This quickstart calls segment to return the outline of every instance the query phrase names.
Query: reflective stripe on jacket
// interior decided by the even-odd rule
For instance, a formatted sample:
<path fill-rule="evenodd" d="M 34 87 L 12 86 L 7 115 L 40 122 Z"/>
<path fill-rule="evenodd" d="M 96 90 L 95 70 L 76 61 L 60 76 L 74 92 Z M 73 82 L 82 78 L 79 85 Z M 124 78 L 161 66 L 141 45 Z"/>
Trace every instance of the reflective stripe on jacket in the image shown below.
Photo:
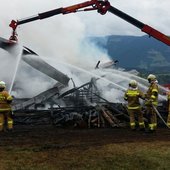
<path fill-rule="evenodd" d="M 138 89 L 129 89 L 125 92 L 124 97 L 124 99 L 128 101 L 128 109 L 138 109 L 140 108 L 140 104 L 139 99 L 140 98 L 144 99 L 144 95 L 143 92 L 142 92 Z"/>
<path fill-rule="evenodd" d="M 146 94 L 146 98 L 149 100 L 152 100 L 152 104 L 157 106 L 158 104 L 158 91 L 159 91 L 157 83 L 151 83 L 151 85 L 150 85 Z M 146 106 L 148 104 L 150 104 L 146 102 Z"/>
<path fill-rule="evenodd" d="M 168 91 L 167 94 L 167 99 L 170 100 L 170 91 Z"/>
<path fill-rule="evenodd" d="M 12 95 L 11 97 L 7 91 L 3 91 L 1 92 L 0 93 L 0 112 L 9 111 L 11 111 L 11 107 L 9 103 L 7 102 L 11 102 L 13 98 L 12 99 Z"/>

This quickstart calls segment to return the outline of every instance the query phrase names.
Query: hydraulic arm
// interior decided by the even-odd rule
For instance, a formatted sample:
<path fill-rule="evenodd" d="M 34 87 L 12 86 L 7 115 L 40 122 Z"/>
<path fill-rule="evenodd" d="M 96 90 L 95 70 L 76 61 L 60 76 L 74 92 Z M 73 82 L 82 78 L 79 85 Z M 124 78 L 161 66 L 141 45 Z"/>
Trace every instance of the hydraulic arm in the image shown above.
<path fill-rule="evenodd" d="M 142 31 L 146 33 L 150 36 L 151 36 L 164 43 L 170 46 L 170 37 L 167 36 L 155 29 L 145 24 L 130 16 L 121 11 L 116 8 L 112 7 L 114 6 L 109 6 L 111 7 L 108 10 L 108 11 L 121 18 L 128 22 L 137 27 Z"/>
<path fill-rule="evenodd" d="M 45 12 L 41 13 L 40 13 L 37 15 L 23 19 L 15 21 L 16 20 L 12 20 L 10 24 L 10 27 L 12 27 L 13 31 L 12 35 L 10 39 L 13 40 L 17 39 L 16 38 L 16 30 L 17 26 L 23 24 L 37 20 L 39 20 L 54 16 L 54 15 L 63 14 L 76 13 L 74 12 L 84 11 L 97 10 L 97 12 L 103 15 L 108 11 L 119 17 L 133 25 L 140 29 L 144 32 L 162 42 L 170 46 L 170 37 L 167 36 L 155 29 L 149 26 L 130 16 L 114 7 L 110 5 L 109 1 L 107 0 L 90 0 L 92 1 L 87 1 L 83 3 L 81 3 L 71 6 L 63 8 L 60 8 Z"/>

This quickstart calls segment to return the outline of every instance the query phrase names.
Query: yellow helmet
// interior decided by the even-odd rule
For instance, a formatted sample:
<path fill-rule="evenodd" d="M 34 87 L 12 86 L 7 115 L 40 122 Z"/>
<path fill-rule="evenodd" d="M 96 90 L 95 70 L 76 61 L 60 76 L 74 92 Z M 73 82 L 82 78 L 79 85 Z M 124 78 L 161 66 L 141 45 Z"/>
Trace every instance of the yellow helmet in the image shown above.
<path fill-rule="evenodd" d="M 0 81 L 0 88 L 5 88 L 6 86 L 5 82 L 4 81 Z"/>
<path fill-rule="evenodd" d="M 133 88 L 136 88 L 138 84 L 136 81 L 137 80 L 132 80 L 129 82 L 129 86 Z"/>
<path fill-rule="evenodd" d="M 156 76 L 152 74 L 149 74 L 147 78 L 149 82 L 149 83 L 155 80 L 156 80 Z"/>

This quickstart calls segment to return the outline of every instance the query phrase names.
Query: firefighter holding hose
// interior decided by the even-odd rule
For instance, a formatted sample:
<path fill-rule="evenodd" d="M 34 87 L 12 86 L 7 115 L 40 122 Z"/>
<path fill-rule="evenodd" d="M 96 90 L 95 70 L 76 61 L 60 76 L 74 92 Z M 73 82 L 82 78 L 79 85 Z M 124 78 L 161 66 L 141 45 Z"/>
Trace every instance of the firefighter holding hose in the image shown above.
<path fill-rule="evenodd" d="M 6 86 L 5 82 L 1 81 L 0 82 L 0 131 L 4 131 L 11 130 L 13 129 L 13 125 L 12 112 L 11 103 L 13 98 L 12 97 L 9 93 L 5 90 Z"/>
<path fill-rule="evenodd" d="M 168 106 L 168 114 L 167 121 L 167 125 L 170 129 L 170 92 L 169 90 L 167 94 Z"/>
<path fill-rule="evenodd" d="M 150 85 L 149 86 L 147 91 L 145 95 L 146 99 L 145 105 L 146 107 L 147 113 L 146 113 L 148 120 L 149 131 L 152 132 L 156 130 L 157 126 L 157 114 L 154 108 L 157 108 L 158 104 L 158 82 L 155 75 L 151 74 L 150 73 L 147 78 Z"/>
<path fill-rule="evenodd" d="M 138 123 L 140 130 L 145 130 L 145 125 L 143 117 L 143 114 L 141 110 L 140 98 L 143 99 L 144 99 L 144 93 L 140 90 L 138 88 L 138 82 L 137 84 L 136 80 L 131 80 L 129 83 L 129 87 L 125 93 L 124 95 L 124 99 L 128 102 L 128 111 L 130 118 L 130 126 L 132 130 L 136 130 L 137 124 L 136 126 L 135 115 L 139 116 L 138 117 Z"/>

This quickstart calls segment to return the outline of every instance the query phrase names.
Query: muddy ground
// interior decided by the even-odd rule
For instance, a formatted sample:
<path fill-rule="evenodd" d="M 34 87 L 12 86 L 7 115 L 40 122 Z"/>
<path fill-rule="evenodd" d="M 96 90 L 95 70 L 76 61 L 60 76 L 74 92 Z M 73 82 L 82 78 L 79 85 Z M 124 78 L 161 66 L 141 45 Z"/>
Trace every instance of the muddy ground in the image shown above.
<path fill-rule="evenodd" d="M 135 160 L 136 156 L 140 157 L 141 153 L 146 154 L 140 149 L 144 149 L 147 154 L 150 154 L 150 147 L 154 155 L 157 148 L 161 148 L 160 152 L 165 151 L 167 161 L 166 165 L 163 159 L 158 165 L 153 166 L 151 169 L 156 167 L 165 165 L 164 169 L 168 169 L 169 165 L 169 150 L 166 155 L 166 151 L 170 146 L 170 130 L 166 128 L 158 128 L 155 133 L 151 134 L 139 131 L 132 131 L 128 128 L 107 128 L 83 129 L 65 128 L 61 128 L 50 125 L 38 125 L 34 126 L 24 125 L 17 125 L 13 132 L 1 133 L 0 136 L 0 169 L 6 170 L 10 169 L 31 170 L 52 170 L 57 169 L 61 170 L 74 169 L 112 169 L 114 163 L 115 169 L 124 169 L 132 163 L 136 163 L 136 169 L 140 169 L 141 165 L 140 159 Z M 144 160 L 147 168 L 149 164 L 148 159 Z M 128 160 L 124 166 L 124 160 Z M 117 158 L 120 163 L 122 164 L 117 164 Z M 126 153 L 128 157 L 124 158 Z M 162 155 L 157 159 L 161 159 Z M 133 152 L 130 151 L 134 148 Z M 126 169 L 132 169 L 130 167 Z"/>
<path fill-rule="evenodd" d="M 73 147 L 87 147 L 95 145 L 103 145 L 113 143 L 139 142 L 152 142 L 153 140 L 162 141 L 170 141 L 170 129 L 164 128 L 158 128 L 156 132 L 151 134 L 139 131 L 132 131 L 128 128 L 100 128 L 88 129 L 66 128 L 60 128 L 50 125 L 37 125 L 33 126 L 25 125 L 18 125 L 14 127 L 14 132 L 1 132 L 0 137 L 0 147 L 7 146 L 35 146 L 39 145 L 50 147 L 57 149 Z"/>

